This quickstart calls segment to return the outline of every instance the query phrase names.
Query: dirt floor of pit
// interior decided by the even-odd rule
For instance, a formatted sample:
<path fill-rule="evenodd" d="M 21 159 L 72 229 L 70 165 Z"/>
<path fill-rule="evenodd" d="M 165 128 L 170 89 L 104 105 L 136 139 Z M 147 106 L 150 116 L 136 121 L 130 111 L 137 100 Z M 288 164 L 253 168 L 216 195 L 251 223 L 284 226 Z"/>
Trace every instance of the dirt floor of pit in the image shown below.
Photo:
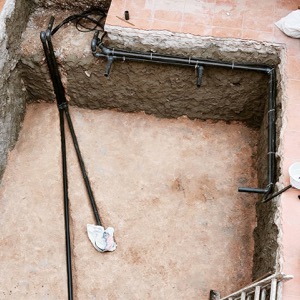
<path fill-rule="evenodd" d="M 239 123 L 192 121 L 186 118 L 174 119 L 160 119 L 140 113 L 128 114 L 111 111 L 93 111 L 70 107 L 71 114 L 102 218 L 106 226 L 114 226 L 118 248 L 114 253 L 100 254 L 91 246 L 86 233 L 86 224 L 94 222 L 70 136 L 67 140 L 69 177 L 74 274 L 74 291 L 77 299 L 207 299 L 210 289 L 220 290 L 223 295 L 243 286 L 251 281 L 253 242 L 252 232 L 255 225 L 255 200 L 252 195 L 237 193 L 237 186 L 257 186 L 256 175 L 252 165 L 258 133 Z M 66 299 L 66 275 L 59 125 L 57 107 L 53 104 L 34 104 L 28 106 L 25 119 L 18 143 L 12 152 L 1 184 L 0 195 L 1 218 L 0 257 L 0 299 Z"/>

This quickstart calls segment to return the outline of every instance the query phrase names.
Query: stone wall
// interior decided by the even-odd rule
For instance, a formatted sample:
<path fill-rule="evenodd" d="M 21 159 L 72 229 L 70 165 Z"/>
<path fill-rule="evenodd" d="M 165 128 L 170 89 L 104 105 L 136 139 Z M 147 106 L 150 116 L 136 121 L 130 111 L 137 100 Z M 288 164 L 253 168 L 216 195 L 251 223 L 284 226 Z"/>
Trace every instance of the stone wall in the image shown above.
<path fill-rule="evenodd" d="M 19 47 L 20 43 L 21 35 L 27 23 L 31 7 L 27 0 L 21 1 L 7 0 L 0 15 L 0 100 L 1 98 L 0 107 L 0 178 L 1 178 L 6 164 L 8 151 L 13 147 L 17 138 L 25 110 L 26 95 L 26 91 L 19 72 L 16 67 L 20 57 Z"/>

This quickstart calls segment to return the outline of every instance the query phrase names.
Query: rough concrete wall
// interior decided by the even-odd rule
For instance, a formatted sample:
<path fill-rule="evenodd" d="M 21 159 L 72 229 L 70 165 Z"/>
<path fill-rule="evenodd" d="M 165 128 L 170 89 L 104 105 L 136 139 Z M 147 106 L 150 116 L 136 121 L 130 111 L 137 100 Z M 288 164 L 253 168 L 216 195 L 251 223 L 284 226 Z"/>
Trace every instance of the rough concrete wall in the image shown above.
<path fill-rule="evenodd" d="M 106 25 L 105 29 L 108 33 L 111 43 L 115 48 L 119 47 L 131 50 L 150 51 L 173 55 L 178 55 L 200 57 L 203 59 L 213 59 L 231 62 L 239 62 L 261 64 L 276 65 L 280 63 L 279 55 L 280 47 L 270 43 L 264 42 L 257 42 L 248 40 L 230 39 L 207 37 L 196 36 L 189 34 L 175 33 L 167 31 L 149 31 Z"/>
<path fill-rule="evenodd" d="M 194 68 L 186 68 L 182 67 L 147 63 L 115 62 L 109 80 L 103 76 L 106 61 L 92 58 L 90 47 L 92 34 L 80 33 L 72 25 L 56 34 L 53 41 L 60 64 L 66 90 L 72 104 L 82 107 L 93 108 L 114 108 L 126 112 L 144 111 L 148 114 L 153 114 L 159 117 L 175 117 L 186 115 L 191 118 L 233 120 L 242 121 L 253 127 L 259 127 L 263 117 L 263 110 L 266 100 L 266 91 L 267 77 L 264 73 L 209 67 L 205 67 L 201 89 L 196 87 L 196 76 Z M 24 37 L 22 48 L 23 77 L 31 97 L 31 102 L 40 99 L 53 99 L 53 95 L 46 64 L 42 63 L 43 59 L 42 47 L 37 32 L 46 27 L 47 19 L 40 16 L 51 13 L 40 9 L 32 17 Z M 193 40 L 190 40 L 190 55 L 200 56 L 198 47 L 193 45 Z M 178 52 L 184 52 L 182 48 L 177 47 Z M 64 16 L 58 16 L 57 23 Z M 205 50 L 214 52 L 214 48 Z"/>
<path fill-rule="evenodd" d="M 84 10 L 88 9 L 92 7 L 99 7 L 108 10 L 111 3 L 111 0 L 81 0 L 77 1 L 69 0 L 34 0 L 34 2 L 37 6 L 42 7 L 50 8 L 54 7 L 60 9 L 74 9 L 78 10 L 80 9 Z"/>
<path fill-rule="evenodd" d="M 7 0 L 0 15 L 0 97 L 1 101 L 0 104 L 0 179 L 2 175 L 6 164 L 8 151 L 13 147 L 18 135 L 25 108 L 26 92 L 22 81 L 18 71 L 15 69 L 20 57 L 19 48 L 21 35 L 27 23 L 30 10 L 30 6 L 27 1 L 19 1 Z"/>
<path fill-rule="evenodd" d="M 278 240 L 280 228 L 278 212 L 279 211 L 279 207 L 278 203 L 273 201 L 266 204 L 257 203 L 256 207 L 257 215 L 257 226 L 254 231 L 255 248 L 253 262 L 253 278 L 255 279 L 269 272 L 275 272 L 277 268 L 279 243 Z M 259 187 L 266 187 L 268 183 L 267 173 L 268 171 L 268 160 L 267 156 L 268 142 L 268 104 L 266 103 L 265 111 L 263 121 L 260 130 L 258 142 L 257 159 L 256 163 L 258 176 Z M 276 116 L 276 149 L 278 149 L 280 132 L 282 125 L 281 113 L 282 99 L 281 74 L 278 67 L 276 71 L 277 79 Z M 276 173 L 276 177 L 275 181 L 277 182 L 280 175 L 280 171 L 279 164 L 280 156 L 277 154 Z"/>
<path fill-rule="evenodd" d="M 276 103 L 277 117 L 277 148 L 278 150 L 280 132 L 282 125 L 281 111 L 282 101 L 282 70 L 283 50 L 281 45 L 276 46 L 265 43 L 257 43 L 253 41 L 245 41 L 241 43 L 237 40 L 228 40 L 224 41 L 208 39 L 194 39 L 193 47 L 196 46 L 200 49 L 202 58 L 209 58 L 220 59 L 226 61 L 238 61 L 262 63 L 270 64 L 274 66 L 278 65 L 277 72 L 277 99 Z M 253 280 L 269 272 L 279 271 L 282 258 L 280 256 L 281 221 L 280 220 L 280 203 L 274 201 L 266 204 L 257 203 L 256 207 L 257 215 L 257 226 L 254 231 L 255 248 L 253 260 Z M 165 36 L 157 34 L 151 35 L 141 31 L 138 35 L 133 29 L 122 29 L 118 27 L 110 26 L 105 26 L 111 39 L 116 47 L 121 46 L 123 43 L 128 49 L 141 48 L 145 50 L 152 45 L 158 45 L 159 52 L 163 52 L 167 48 L 168 52 L 177 51 L 179 47 L 174 47 L 174 41 L 182 46 L 180 49 L 184 55 L 190 48 L 189 41 L 189 36 L 181 36 L 180 40 L 171 33 L 165 32 Z M 261 125 L 257 149 L 256 163 L 258 175 L 259 186 L 264 187 L 267 182 L 267 104 L 265 101 L 265 107 L 260 107 L 264 111 L 264 115 Z M 277 180 L 280 175 L 279 163 L 280 155 L 277 155 Z M 267 91 L 267 82 L 263 87 Z M 259 201 L 262 197 L 257 197 Z"/>

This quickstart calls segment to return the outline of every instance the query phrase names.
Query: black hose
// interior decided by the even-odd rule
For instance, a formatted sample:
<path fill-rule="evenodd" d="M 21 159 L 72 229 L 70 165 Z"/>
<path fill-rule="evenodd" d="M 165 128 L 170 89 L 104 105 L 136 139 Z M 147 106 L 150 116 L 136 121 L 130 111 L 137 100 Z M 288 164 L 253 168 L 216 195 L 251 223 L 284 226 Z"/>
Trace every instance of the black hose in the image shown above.
<path fill-rule="evenodd" d="M 66 151 L 65 133 L 64 124 L 64 109 L 60 109 L 59 112 L 60 125 L 61 141 L 62 166 L 63 178 L 63 187 L 64 209 L 65 232 L 66 253 L 67 271 L 68 298 L 70 300 L 74 299 L 73 298 L 73 293 L 72 274 L 72 270 L 71 247 L 70 232 L 69 213 L 69 209 L 68 186 L 67 166 Z"/>
<path fill-rule="evenodd" d="M 292 188 L 292 185 L 289 185 L 287 186 L 281 190 L 275 193 L 271 196 L 270 197 L 263 200 L 262 199 L 262 203 L 265 203 L 270 201 L 271 200 L 284 192 L 289 189 Z"/>
<path fill-rule="evenodd" d="M 87 191 L 93 211 L 95 219 L 97 225 L 102 226 L 102 223 L 100 218 L 95 200 L 88 176 L 86 171 L 83 159 L 81 153 L 76 135 L 74 129 L 70 114 L 69 113 L 68 107 L 66 107 L 64 111 L 65 111 L 66 117 L 73 142 L 76 152 L 78 160 Z"/>

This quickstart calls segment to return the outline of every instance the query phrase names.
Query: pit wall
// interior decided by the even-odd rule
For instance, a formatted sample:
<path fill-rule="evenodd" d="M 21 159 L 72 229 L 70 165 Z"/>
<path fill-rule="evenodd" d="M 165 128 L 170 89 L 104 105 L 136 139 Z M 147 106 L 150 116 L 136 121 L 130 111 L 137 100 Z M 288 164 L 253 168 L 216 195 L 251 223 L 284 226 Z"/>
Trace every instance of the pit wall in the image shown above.
<path fill-rule="evenodd" d="M 159 32 L 149 35 L 146 31 L 136 30 L 114 26 L 106 26 L 112 44 L 117 48 L 126 48 L 130 50 L 155 51 L 168 54 L 197 56 L 206 59 L 214 59 L 226 61 L 237 61 L 237 62 L 265 64 L 276 66 L 277 95 L 276 100 L 276 129 L 277 157 L 276 183 L 281 173 L 280 164 L 280 156 L 278 150 L 280 147 L 283 111 L 282 111 L 284 76 L 283 68 L 286 49 L 279 45 L 234 39 L 199 38 L 191 35 L 175 34 L 168 32 Z M 281 211 L 279 201 L 272 201 L 266 204 L 260 204 L 261 196 L 252 195 L 258 199 L 256 207 L 257 215 L 257 225 L 254 231 L 254 235 L 255 247 L 253 261 L 253 278 L 254 280 L 264 275 L 269 272 L 276 272 L 282 269 L 281 241 L 282 237 L 281 226 Z M 268 137 L 267 114 L 268 104 L 266 99 L 264 107 L 259 107 L 264 113 L 260 123 L 260 130 L 255 163 L 257 171 L 259 187 L 265 187 L 267 183 L 267 145 Z M 263 87 L 257 86 L 257 88 L 261 88 L 267 92 L 268 88 L 267 80 L 265 81 Z"/>
<path fill-rule="evenodd" d="M 201 89 L 196 86 L 196 76 L 194 68 L 187 68 L 175 66 L 117 61 L 113 63 L 112 70 L 108 79 L 103 76 L 106 65 L 106 59 L 96 59 L 91 55 L 90 44 L 94 33 L 86 33 L 78 32 L 74 26 L 68 26 L 59 31 L 53 38 L 53 42 L 61 69 L 62 76 L 70 103 L 77 106 L 94 109 L 117 109 L 126 112 L 144 111 L 159 117 L 167 117 L 174 118 L 185 115 L 191 118 L 224 120 L 231 121 L 242 121 L 254 128 L 260 126 L 263 116 L 263 110 L 267 97 L 267 75 L 257 72 L 250 72 L 220 68 L 205 67 Z M 134 30 L 135 34 L 127 37 L 119 34 L 123 39 L 119 43 L 114 34 L 109 34 L 110 40 L 105 41 L 114 46 L 122 48 L 126 47 L 133 50 L 156 52 L 166 54 L 218 59 L 233 62 L 255 61 L 259 63 L 278 64 L 278 58 L 276 48 L 265 45 L 246 43 L 234 43 L 182 34 L 173 34 L 165 32 L 146 32 L 147 40 L 139 41 L 140 31 Z M 32 102 L 41 99 L 55 101 L 44 56 L 37 32 L 47 27 L 47 23 L 51 14 L 56 16 L 56 24 L 72 13 L 52 11 L 39 9 L 32 16 L 22 41 L 22 73 Z"/>
<path fill-rule="evenodd" d="M 185 68 L 126 62 L 114 62 L 109 80 L 103 76 L 106 60 L 92 58 L 90 46 L 93 33 L 80 33 L 71 25 L 56 34 L 53 40 L 67 94 L 71 104 L 82 107 L 98 109 L 111 108 L 129 112 L 142 110 L 160 117 L 176 117 L 183 114 L 200 119 L 215 118 L 212 114 L 219 110 L 225 115 L 218 115 L 216 119 L 245 121 L 251 127 L 260 127 L 260 139 L 255 160 L 259 179 L 259 186 L 265 187 L 267 170 L 267 127 L 266 118 L 268 82 L 267 76 L 245 72 L 241 75 L 237 69 L 233 72 L 204 69 L 203 84 L 199 90 L 195 85 L 195 71 Z M 136 51 L 150 51 L 168 55 L 199 57 L 203 59 L 214 59 L 224 61 L 264 64 L 280 67 L 282 48 L 273 44 L 234 39 L 230 40 L 200 37 L 187 34 L 180 34 L 163 31 L 146 31 L 106 25 L 109 39 L 105 42 L 111 47 Z M 32 102 L 44 99 L 55 101 L 39 38 L 36 32 L 46 28 L 51 11 L 39 9 L 32 16 L 23 37 L 21 71 Z M 279 209 L 276 203 L 257 204 L 257 227 L 254 232 L 255 248 L 253 275 L 254 279 L 268 272 L 279 269 L 278 244 L 280 225 Z M 199 111 L 199 99 L 209 104 L 213 103 L 211 111 Z M 70 12 L 55 12 L 57 23 L 72 13 Z M 281 120 L 280 93 L 277 98 L 278 108 L 278 134 L 280 129 Z M 279 67 L 277 74 L 278 90 L 281 94 L 281 72 Z M 228 88 L 235 93 L 236 97 L 224 100 Z M 214 94 L 217 86 L 225 88 L 219 90 L 220 97 L 216 104 Z M 245 117 L 243 110 L 252 114 Z M 239 80 L 242 76 L 246 76 L 244 81 Z M 246 108 L 246 102 L 251 104 Z M 252 81 L 249 88 L 250 77 Z"/>
<path fill-rule="evenodd" d="M 16 69 L 20 56 L 19 47 L 22 33 L 26 26 L 31 9 L 31 4 L 24 0 L 16 1 L 10 0 L 6 0 L 5 4 L 0 14 L 0 94 L 1 103 L 0 104 L 0 179 L 1 179 L 6 163 L 9 150 L 11 150 L 16 142 L 25 110 L 25 106 L 27 95 L 23 82 L 20 76 L 20 72 Z"/>
<path fill-rule="evenodd" d="M 258 201 L 256 205 L 257 219 L 257 225 L 254 231 L 255 251 L 254 250 L 253 278 L 256 279 L 270 272 L 272 273 L 281 271 L 281 253 L 281 212 L 279 201 L 273 201 L 263 204 Z M 277 186 L 279 178 L 281 174 L 281 157 L 278 150 L 280 147 L 282 123 L 283 114 L 282 110 L 283 94 L 283 78 L 282 65 L 285 49 L 281 48 L 280 57 L 281 64 L 276 67 L 276 80 L 277 84 L 276 107 L 276 168 L 275 191 L 281 188 Z M 268 160 L 267 156 L 268 142 L 268 104 L 266 103 L 264 116 L 259 133 L 259 136 L 257 148 L 257 156 L 256 165 L 259 187 L 266 187 L 268 183 Z M 258 199 L 261 200 L 264 196 L 259 196 Z"/>

